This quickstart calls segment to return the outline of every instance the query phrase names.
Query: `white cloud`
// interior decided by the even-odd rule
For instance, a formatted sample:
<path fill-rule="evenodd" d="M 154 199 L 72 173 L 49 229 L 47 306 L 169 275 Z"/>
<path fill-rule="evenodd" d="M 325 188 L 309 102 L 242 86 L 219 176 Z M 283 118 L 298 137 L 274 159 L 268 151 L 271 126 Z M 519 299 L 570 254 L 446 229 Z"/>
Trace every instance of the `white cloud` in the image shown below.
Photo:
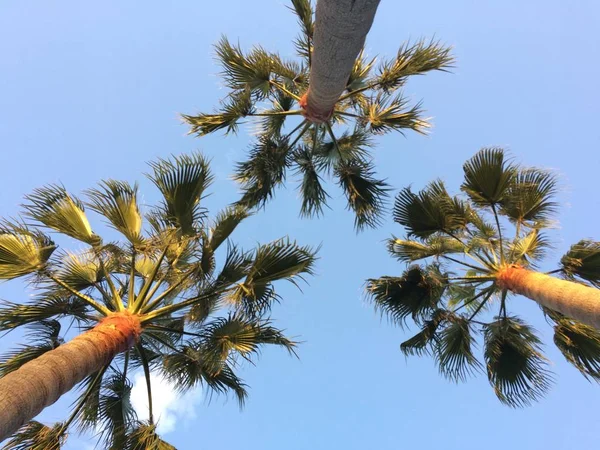
<path fill-rule="evenodd" d="M 196 407 L 202 400 L 201 389 L 199 388 L 189 391 L 182 395 L 177 392 L 170 383 L 163 378 L 154 374 L 150 374 L 151 382 L 153 406 L 153 415 L 158 427 L 157 431 L 161 434 L 165 434 L 175 430 L 178 422 L 183 421 L 184 423 L 196 417 Z M 147 420 L 149 415 L 148 410 L 148 401 L 145 377 L 143 373 L 139 372 L 133 377 L 133 386 L 131 394 L 131 402 L 140 420 Z"/>

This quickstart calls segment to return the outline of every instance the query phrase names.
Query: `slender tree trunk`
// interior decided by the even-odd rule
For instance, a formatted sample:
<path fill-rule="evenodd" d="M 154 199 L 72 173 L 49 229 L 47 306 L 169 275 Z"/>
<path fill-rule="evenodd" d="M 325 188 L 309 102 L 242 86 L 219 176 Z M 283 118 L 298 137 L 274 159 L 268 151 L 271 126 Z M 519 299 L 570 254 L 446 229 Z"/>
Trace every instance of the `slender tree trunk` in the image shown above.
<path fill-rule="evenodd" d="M 124 311 L 107 317 L 92 329 L 79 335 L 69 342 L 60 346 L 25 364 L 17 370 L 8 374 L 0 379 L 0 441 L 11 435 L 27 422 L 32 419 L 46 407 L 52 404 L 68 391 L 88 376 L 104 367 L 118 354 L 130 348 L 137 340 L 141 332 L 140 319 Z"/>
<path fill-rule="evenodd" d="M 317 122 L 325 121 L 330 117 L 336 102 L 344 90 L 356 59 L 364 45 L 367 34 L 371 27 L 380 0 L 318 0 L 316 8 L 316 16 L 310 74 L 310 82 L 308 91 L 301 101 L 307 119 Z"/>
<path fill-rule="evenodd" d="M 574 282 L 560 279 L 541 273 L 535 272 L 516 266 L 509 266 L 498 275 L 498 284 L 502 287 L 535 301 L 541 305 L 600 330 L 600 290 Z"/>

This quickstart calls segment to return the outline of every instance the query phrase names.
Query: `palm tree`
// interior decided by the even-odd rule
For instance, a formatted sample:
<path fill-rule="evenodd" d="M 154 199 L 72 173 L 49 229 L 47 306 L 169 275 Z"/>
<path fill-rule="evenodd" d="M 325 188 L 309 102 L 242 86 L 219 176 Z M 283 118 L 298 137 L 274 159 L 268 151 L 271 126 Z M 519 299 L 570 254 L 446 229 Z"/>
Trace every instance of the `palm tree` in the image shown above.
<path fill-rule="evenodd" d="M 311 58 L 309 88 L 301 100 L 300 104 L 307 119 L 313 122 L 324 122 L 331 116 L 340 97 L 345 90 L 356 60 L 362 50 L 368 33 L 373 23 L 379 0 L 319 0 L 316 7 L 315 24 L 313 31 L 314 39 L 308 40 L 310 46 L 314 42 Z M 295 1 L 294 6 L 307 14 L 310 10 L 310 2 Z"/>
<path fill-rule="evenodd" d="M 235 134 L 241 121 L 249 117 L 258 119 L 258 135 L 247 160 L 237 165 L 235 177 L 242 187 L 244 195 L 238 204 L 246 206 L 263 206 L 274 194 L 276 188 L 285 182 L 288 171 L 292 170 L 300 178 L 301 216 L 321 215 L 329 197 L 323 185 L 323 175 L 335 178 L 347 198 L 348 206 L 356 215 L 355 225 L 359 228 L 378 224 L 388 193 L 387 183 L 376 178 L 370 151 L 374 145 L 374 136 L 394 131 L 403 133 L 407 130 L 425 133 L 429 125 L 419 102 L 411 107 L 401 92 L 409 77 L 450 68 L 453 62 L 450 49 L 435 41 L 421 41 L 403 44 L 395 57 L 376 65 L 376 58 L 367 59 L 363 51 L 354 59 L 350 76 L 344 76 L 343 95 L 336 94 L 334 111 L 321 120 L 306 111 L 309 82 L 316 97 L 325 96 L 327 89 L 317 88 L 319 77 L 314 78 L 312 60 L 321 61 L 326 55 L 311 50 L 320 33 L 314 24 L 310 0 L 293 0 L 293 9 L 298 18 L 301 33 L 295 44 L 300 61 L 288 61 L 258 46 L 246 53 L 223 37 L 216 47 L 217 57 L 223 68 L 222 77 L 230 91 L 216 112 L 182 116 L 191 127 L 191 132 L 201 136 L 221 130 Z M 364 5 L 376 6 L 374 2 L 356 1 L 356 8 L 361 11 Z M 328 13 L 318 16 L 328 21 Z"/>
<path fill-rule="evenodd" d="M 394 220 L 407 229 L 406 239 L 390 238 L 387 247 L 392 256 L 410 265 L 400 277 L 384 277 L 368 280 L 367 291 L 375 306 L 402 327 L 410 316 L 421 329 L 417 334 L 400 345 L 406 355 L 433 354 L 441 374 L 455 381 L 462 381 L 482 367 L 475 354 L 476 339 L 473 335 L 479 330 L 483 335 L 483 356 L 488 378 L 500 401 L 514 407 L 527 405 L 541 397 L 552 383 L 548 363 L 541 350 L 541 342 L 532 327 L 507 311 L 517 293 L 537 302 L 554 326 L 554 343 L 568 360 L 588 379 L 600 380 L 600 243 L 584 240 L 572 246 L 560 262 L 559 268 L 547 273 L 536 272 L 536 268 L 551 244 L 546 231 L 556 210 L 557 180 L 551 173 L 540 169 L 523 167 L 507 160 L 502 149 L 490 148 L 482 150 L 464 164 L 464 181 L 461 188 L 467 197 L 450 196 L 441 180 L 436 180 L 415 194 L 408 187 L 398 194 L 394 209 Z"/>
<path fill-rule="evenodd" d="M 252 213 L 240 206 L 227 207 L 211 222 L 200 202 L 212 179 L 207 162 L 200 153 L 161 159 L 151 164 L 150 178 L 162 195 L 162 201 L 143 215 L 139 208 L 137 185 L 112 180 L 104 181 L 96 188 L 86 191 L 87 202 L 83 202 L 58 185 L 43 187 L 27 197 L 25 221 L 4 221 L 0 229 L 0 279 L 27 278 L 37 292 L 33 301 L 25 303 L 6 302 L 0 310 L 0 330 L 30 327 L 30 343 L 6 355 L 0 363 L 0 441 L 20 429 L 7 444 L 6 449 L 58 449 L 74 423 L 83 429 L 102 430 L 106 449 L 172 449 L 156 436 L 152 407 L 150 373 L 156 370 L 183 392 L 200 383 L 217 392 L 233 392 L 241 404 L 246 396 L 245 385 L 235 372 L 237 362 L 250 359 L 266 344 L 281 346 L 294 354 L 295 344 L 267 318 L 271 305 L 279 300 L 272 283 L 286 279 L 295 284 L 314 269 L 315 251 L 284 238 L 245 252 L 229 241 L 230 234 Z M 30 419 L 78 384 L 82 391 L 69 419 L 50 428 Z M 129 401 L 131 370 L 141 367 L 146 377 L 149 405 L 149 422 L 138 421 Z M 84 207 L 100 214 L 124 239 L 111 243 L 93 232 Z M 40 231 L 41 226 L 82 242 L 86 247 L 79 252 L 59 251 L 50 237 Z M 67 343 L 62 339 L 65 322 L 77 324 L 83 332 Z M 216 256 L 225 258 L 218 267 Z"/>

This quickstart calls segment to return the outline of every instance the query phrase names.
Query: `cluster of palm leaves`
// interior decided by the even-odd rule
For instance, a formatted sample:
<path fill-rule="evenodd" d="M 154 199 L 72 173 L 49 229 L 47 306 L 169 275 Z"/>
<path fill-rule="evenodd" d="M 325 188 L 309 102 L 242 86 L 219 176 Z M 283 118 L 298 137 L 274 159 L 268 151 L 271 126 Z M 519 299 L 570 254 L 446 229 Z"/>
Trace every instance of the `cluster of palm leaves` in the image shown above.
<path fill-rule="evenodd" d="M 508 161 L 502 149 L 488 148 L 481 151 L 464 164 L 464 181 L 461 188 L 465 196 L 451 196 L 442 181 L 436 180 L 417 193 L 407 188 L 398 193 L 393 213 L 395 221 L 407 230 L 406 239 L 392 238 L 388 241 L 389 254 L 409 266 L 400 277 L 384 277 L 369 280 L 367 289 L 377 308 L 402 327 L 410 317 L 421 331 L 400 345 L 406 355 L 433 355 L 441 374 L 454 381 L 463 381 L 484 367 L 497 396 L 504 403 L 514 407 L 527 405 L 538 399 L 548 390 L 552 380 L 548 362 L 541 349 L 541 342 L 534 329 L 509 311 L 513 295 L 498 283 L 498 275 L 505 267 L 513 265 L 534 269 L 543 259 L 551 243 L 546 233 L 557 207 L 554 197 L 557 190 L 557 179 L 548 171 L 523 167 Z M 588 378 L 600 381 L 600 334 L 597 330 L 545 308 L 543 313 L 554 326 L 554 343 L 567 359 Z M 567 279 L 600 287 L 600 242 L 582 241 L 572 246 L 561 260 L 560 267 L 552 272 Z M 483 335 L 483 365 L 476 356 L 477 331 Z"/>
<path fill-rule="evenodd" d="M 153 162 L 149 178 L 162 194 L 162 201 L 143 215 L 138 202 L 137 185 L 109 180 L 86 192 L 86 201 L 81 201 L 57 184 L 41 188 L 26 198 L 24 220 L 3 222 L 0 228 L 0 280 L 25 276 L 35 289 L 36 296 L 26 304 L 5 302 L 0 310 L 0 330 L 7 331 L 22 327 L 30 329 L 30 343 L 4 356 L 0 364 L 0 377 L 16 370 L 24 364 L 61 345 L 65 326 L 86 330 L 95 326 L 102 317 L 124 310 L 139 315 L 143 328 L 138 344 L 80 384 L 81 393 L 68 420 L 50 427 L 36 422 L 27 423 L 6 445 L 6 449 L 58 449 L 72 426 L 94 432 L 100 430 L 105 449 L 173 449 L 158 437 L 152 410 L 151 371 L 169 379 L 182 392 L 200 384 L 215 392 L 232 392 L 242 404 L 246 396 L 245 384 L 236 373 L 239 362 L 252 359 L 264 345 L 282 346 L 292 353 L 296 344 L 273 325 L 269 318 L 270 307 L 280 299 L 272 286 L 279 279 L 296 283 L 313 270 L 315 251 L 283 238 L 246 252 L 229 241 L 230 235 L 251 212 L 241 206 L 230 206 L 210 220 L 201 200 L 212 179 L 207 162 L 199 153 Z M 130 402 L 132 370 L 141 369 L 145 373 L 149 403 L 149 421 L 139 422 Z M 92 230 L 85 208 L 99 214 L 123 238 L 113 242 L 105 241 Z M 60 251 L 43 229 L 48 229 L 83 243 L 85 248 L 78 252 Z M 222 257 L 222 263 L 217 265 L 217 256 Z"/>
<path fill-rule="evenodd" d="M 244 194 L 238 203 L 248 207 L 262 206 L 274 195 L 276 188 L 285 182 L 289 170 L 300 177 L 301 214 L 305 216 L 320 215 L 327 203 L 328 194 L 323 185 L 323 176 L 333 177 L 344 192 L 350 209 L 355 213 L 355 227 L 375 226 L 379 223 L 389 190 L 385 181 L 376 178 L 370 151 L 374 146 L 374 136 L 395 131 L 402 133 L 408 130 L 425 133 L 429 124 L 419 103 L 411 106 L 401 91 L 410 77 L 437 70 L 448 70 L 454 62 L 449 49 L 436 41 L 421 41 L 401 46 L 395 58 L 376 64 L 376 58 L 369 59 L 361 52 L 348 79 L 345 93 L 340 97 L 330 119 L 322 123 L 315 123 L 304 118 L 299 102 L 308 88 L 314 27 L 313 10 L 310 0 L 292 0 L 293 10 L 298 18 L 302 34 L 294 41 L 300 61 L 289 61 L 258 46 L 245 54 L 239 46 L 232 45 L 224 36 L 216 46 L 217 59 L 224 69 L 221 74 L 229 93 L 217 111 L 211 114 L 183 115 L 185 121 L 191 125 L 191 132 L 201 136 L 221 130 L 236 132 L 240 122 L 247 118 L 257 118 L 258 133 L 247 160 L 237 164 L 235 178 L 241 185 Z"/>

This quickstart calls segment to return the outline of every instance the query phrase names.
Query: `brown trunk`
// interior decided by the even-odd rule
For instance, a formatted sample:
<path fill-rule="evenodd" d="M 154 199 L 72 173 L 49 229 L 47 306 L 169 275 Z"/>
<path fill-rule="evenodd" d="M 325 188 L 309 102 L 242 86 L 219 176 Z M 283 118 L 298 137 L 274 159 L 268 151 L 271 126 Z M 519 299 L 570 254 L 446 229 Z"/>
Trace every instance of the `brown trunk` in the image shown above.
<path fill-rule="evenodd" d="M 314 122 L 323 122 L 330 117 L 334 107 L 340 96 L 345 89 L 355 61 L 364 44 L 367 34 L 371 27 L 380 0 L 318 0 L 316 10 L 316 16 L 311 65 L 309 90 L 302 99 L 301 104 L 308 119 Z"/>
<path fill-rule="evenodd" d="M 46 407 L 52 404 L 83 379 L 104 367 L 118 354 L 130 348 L 137 340 L 142 329 L 138 318 L 125 312 L 106 317 L 92 329 L 76 337 L 69 342 L 25 364 L 17 370 L 8 374 L 0 379 L 0 441 L 11 435 L 27 422 L 32 419 Z"/>
<path fill-rule="evenodd" d="M 600 290 L 574 282 L 560 279 L 541 273 L 535 272 L 516 266 L 509 266 L 500 273 L 497 280 L 498 285 L 537 302 L 541 305 L 600 330 Z"/>

